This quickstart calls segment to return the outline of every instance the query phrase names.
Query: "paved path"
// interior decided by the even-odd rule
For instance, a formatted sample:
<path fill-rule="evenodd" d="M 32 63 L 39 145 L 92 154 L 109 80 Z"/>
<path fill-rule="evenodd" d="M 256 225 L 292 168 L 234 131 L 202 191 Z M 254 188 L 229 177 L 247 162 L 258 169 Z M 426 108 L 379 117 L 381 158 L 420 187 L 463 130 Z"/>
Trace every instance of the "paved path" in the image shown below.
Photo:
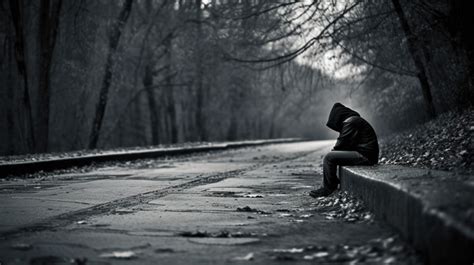
<path fill-rule="evenodd" d="M 418 264 L 417 257 L 411 253 L 411 248 L 403 243 L 389 227 L 372 219 L 370 213 L 362 212 L 363 218 L 357 218 L 358 202 L 340 193 L 324 200 L 314 200 L 306 194 L 321 180 L 321 158 L 332 146 L 331 140 L 300 143 L 281 144 L 156 160 L 146 160 L 99 168 L 89 172 L 46 176 L 41 178 L 24 180 L 19 179 L 7 180 L 0 183 L 0 234 L 3 239 L 0 243 L 0 263 L 11 264 L 235 264 L 243 263 L 268 264 L 285 261 L 294 264 L 307 264 L 311 262 L 329 262 L 333 263 L 361 262 Z"/>

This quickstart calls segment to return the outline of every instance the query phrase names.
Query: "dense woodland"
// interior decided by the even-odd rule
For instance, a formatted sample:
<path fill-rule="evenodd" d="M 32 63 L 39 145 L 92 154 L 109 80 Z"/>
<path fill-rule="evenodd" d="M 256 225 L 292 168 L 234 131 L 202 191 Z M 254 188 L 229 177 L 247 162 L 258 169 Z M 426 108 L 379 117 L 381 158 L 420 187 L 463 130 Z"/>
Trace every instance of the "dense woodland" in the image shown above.
<path fill-rule="evenodd" d="M 358 110 L 374 124 L 379 135 L 401 130 L 432 118 L 448 110 L 462 110 L 472 105 L 474 99 L 473 82 L 473 42 L 469 35 L 473 24 L 468 1 L 426 0 L 349 0 L 345 1 L 329 0 L 298 1 L 274 0 L 1 0 L 0 5 L 0 138 L 0 153 L 5 155 L 87 149 L 168 144 L 186 142 L 293 137 L 320 139 L 331 136 L 324 125 L 330 108 L 335 101 L 343 102 Z"/>

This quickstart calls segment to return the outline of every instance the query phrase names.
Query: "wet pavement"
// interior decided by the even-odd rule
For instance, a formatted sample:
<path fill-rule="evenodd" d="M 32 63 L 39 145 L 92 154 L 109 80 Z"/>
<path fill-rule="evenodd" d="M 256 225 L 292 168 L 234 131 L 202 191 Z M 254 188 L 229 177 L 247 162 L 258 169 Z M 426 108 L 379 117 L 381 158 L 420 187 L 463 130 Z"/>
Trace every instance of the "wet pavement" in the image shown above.
<path fill-rule="evenodd" d="M 396 234 L 394 230 L 379 221 L 365 209 L 362 202 L 343 192 L 338 192 L 328 198 L 314 199 L 306 195 L 322 179 L 321 158 L 333 145 L 332 140 L 311 142 L 280 144 L 163 159 L 143 160 L 103 167 L 84 173 L 52 174 L 30 179 L 8 179 L 0 182 L 0 236 L 0 264 L 271 264 L 360 264 L 420 264 L 419 257 Z"/>

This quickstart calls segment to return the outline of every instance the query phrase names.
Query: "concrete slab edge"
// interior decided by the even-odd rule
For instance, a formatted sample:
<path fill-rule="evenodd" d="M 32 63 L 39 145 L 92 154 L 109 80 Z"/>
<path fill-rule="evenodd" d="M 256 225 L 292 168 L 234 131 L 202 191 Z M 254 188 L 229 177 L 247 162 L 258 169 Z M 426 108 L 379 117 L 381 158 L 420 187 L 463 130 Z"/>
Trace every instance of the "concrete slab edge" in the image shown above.
<path fill-rule="evenodd" d="M 92 164 L 113 161 L 127 161 L 148 158 L 154 158 L 166 156 L 170 156 L 183 155 L 201 152 L 218 151 L 240 148 L 273 144 L 299 142 L 306 140 L 298 138 L 283 138 L 281 139 L 257 140 L 218 143 L 187 147 L 176 147 L 152 149 L 127 151 L 128 152 L 107 152 L 103 154 L 89 155 L 80 156 L 76 157 L 49 159 L 34 161 L 25 161 L 0 164 L 0 178 L 5 178 L 14 175 L 21 175 L 34 173 L 42 171 L 45 172 L 62 169 L 84 166 Z"/>
<path fill-rule="evenodd" d="M 472 227 L 465 227 L 462 223 L 455 220 L 447 214 L 437 209 L 430 207 L 423 200 L 398 186 L 379 179 L 375 179 L 363 175 L 342 166 L 339 171 L 339 175 L 341 179 L 341 188 L 362 199 L 370 210 L 374 212 L 376 216 L 395 228 L 398 232 L 422 254 L 428 264 L 473 264 L 474 260 L 474 237 L 472 233 Z"/>

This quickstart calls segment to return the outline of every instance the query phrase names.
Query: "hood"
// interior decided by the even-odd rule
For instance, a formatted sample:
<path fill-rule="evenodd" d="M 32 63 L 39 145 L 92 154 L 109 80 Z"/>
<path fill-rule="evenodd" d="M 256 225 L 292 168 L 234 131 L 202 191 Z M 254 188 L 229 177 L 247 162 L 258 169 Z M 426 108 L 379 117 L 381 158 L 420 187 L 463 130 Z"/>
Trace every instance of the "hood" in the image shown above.
<path fill-rule="evenodd" d="M 356 112 L 347 107 L 346 107 L 340 103 L 335 103 L 330 112 L 327 124 L 326 125 L 330 128 L 338 132 L 340 132 L 342 128 L 342 125 L 343 121 L 352 116 L 361 116 Z"/>

